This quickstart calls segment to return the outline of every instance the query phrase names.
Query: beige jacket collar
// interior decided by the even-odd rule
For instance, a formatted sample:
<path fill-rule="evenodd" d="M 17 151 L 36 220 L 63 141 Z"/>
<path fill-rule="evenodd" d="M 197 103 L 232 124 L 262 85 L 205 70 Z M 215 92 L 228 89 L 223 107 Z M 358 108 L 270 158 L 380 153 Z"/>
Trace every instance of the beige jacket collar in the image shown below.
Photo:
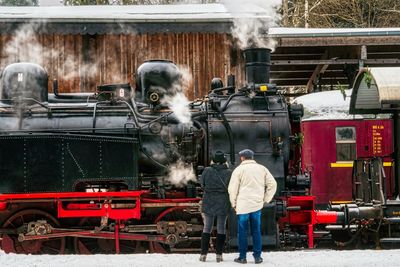
<path fill-rule="evenodd" d="M 242 161 L 240 165 L 248 164 L 255 163 L 257 162 L 254 160 L 245 160 L 243 161 Z"/>

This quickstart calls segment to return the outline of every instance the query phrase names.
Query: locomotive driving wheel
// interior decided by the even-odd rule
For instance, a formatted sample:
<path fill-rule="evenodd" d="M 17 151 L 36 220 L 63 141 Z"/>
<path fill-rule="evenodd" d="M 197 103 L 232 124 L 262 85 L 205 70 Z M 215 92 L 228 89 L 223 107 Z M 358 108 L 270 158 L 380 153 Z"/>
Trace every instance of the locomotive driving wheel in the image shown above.
<path fill-rule="evenodd" d="M 182 252 L 200 252 L 200 245 L 202 228 L 201 226 L 201 230 L 197 229 L 190 232 L 188 232 L 186 240 L 179 242 L 174 246 L 172 247 L 166 244 L 161 243 L 157 242 L 149 242 L 149 251 L 152 253 L 159 253 Z M 200 214 L 194 214 L 185 209 L 187 207 L 173 207 L 167 209 L 160 213 L 154 221 L 155 225 L 156 224 L 161 221 L 184 221 L 192 225 L 202 225 L 202 219 Z"/>
<path fill-rule="evenodd" d="M 116 250 L 115 239 L 88 238 L 80 237 L 74 237 L 74 246 L 76 254 L 115 254 Z M 140 242 L 128 240 L 120 240 L 120 253 L 125 254 L 139 252 L 144 252 L 145 249 L 141 250 Z M 100 218 L 89 217 L 87 218 L 83 218 L 79 224 L 80 228 L 93 230 L 96 227 L 100 226 Z"/>
<path fill-rule="evenodd" d="M 63 254 L 65 249 L 65 238 L 56 238 L 48 239 L 32 240 L 20 242 L 17 234 L 9 234 L 3 235 L 2 244 L 3 250 L 7 253 L 30 254 Z M 50 214 L 46 212 L 40 210 L 32 209 L 27 210 L 23 210 L 16 213 L 6 220 L 2 227 L 5 228 L 18 230 L 22 229 L 26 229 L 26 225 L 30 222 L 45 221 L 51 225 L 55 227 L 59 227 L 60 225 L 57 219 L 56 219 Z"/>

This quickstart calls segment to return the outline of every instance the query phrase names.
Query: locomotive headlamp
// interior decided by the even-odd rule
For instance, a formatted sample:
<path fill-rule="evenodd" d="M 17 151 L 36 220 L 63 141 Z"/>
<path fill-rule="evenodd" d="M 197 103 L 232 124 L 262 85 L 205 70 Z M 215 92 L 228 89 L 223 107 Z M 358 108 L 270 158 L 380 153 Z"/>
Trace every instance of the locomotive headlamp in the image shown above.
<path fill-rule="evenodd" d="M 149 98 L 152 102 L 156 102 L 159 101 L 160 98 L 158 93 L 153 92 L 153 93 L 150 94 Z"/>

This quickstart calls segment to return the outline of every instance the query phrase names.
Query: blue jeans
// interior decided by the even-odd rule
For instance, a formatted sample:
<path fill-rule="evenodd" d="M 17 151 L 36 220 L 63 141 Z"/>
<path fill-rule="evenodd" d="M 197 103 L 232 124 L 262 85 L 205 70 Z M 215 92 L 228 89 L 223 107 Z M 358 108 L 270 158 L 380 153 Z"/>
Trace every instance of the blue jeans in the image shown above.
<path fill-rule="evenodd" d="M 261 226 L 261 210 L 246 214 L 237 214 L 238 222 L 238 238 L 240 258 L 245 259 L 248 247 L 247 233 L 248 227 L 248 222 L 250 219 L 250 225 L 253 243 L 253 256 L 256 258 L 261 256 L 262 247 Z"/>

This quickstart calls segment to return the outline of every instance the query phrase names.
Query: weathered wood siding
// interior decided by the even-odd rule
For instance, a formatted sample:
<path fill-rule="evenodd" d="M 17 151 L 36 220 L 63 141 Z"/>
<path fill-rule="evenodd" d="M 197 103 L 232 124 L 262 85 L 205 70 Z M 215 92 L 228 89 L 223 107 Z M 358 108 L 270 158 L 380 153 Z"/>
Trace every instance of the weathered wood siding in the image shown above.
<path fill-rule="evenodd" d="M 131 83 L 134 87 L 136 70 L 145 60 L 154 59 L 167 59 L 186 69 L 191 73 L 193 78 L 186 94 L 191 100 L 203 96 L 209 91 L 210 82 L 213 77 L 221 77 L 225 83 L 227 75 L 236 74 L 236 80 L 240 81 L 244 75 L 242 71 L 240 51 L 234 48 L 232 39 L 228 34 L 216 33 L 163 33 L 159 34 L 126 34 L 82 35 L 38 35 L 18 46 L 10 35 L 0 35 L 0 66 L 1 70 L 8 64 L 20 61 L 29 61 L 40 64 L 49 72 L 49 91 L 52 91 L 52 79 L 58 79 L 60 92 L 94 92 L 97 85 L 113 83 Z M 14 53 L 8 53 L 10 45 L 15 46 Z"/>

